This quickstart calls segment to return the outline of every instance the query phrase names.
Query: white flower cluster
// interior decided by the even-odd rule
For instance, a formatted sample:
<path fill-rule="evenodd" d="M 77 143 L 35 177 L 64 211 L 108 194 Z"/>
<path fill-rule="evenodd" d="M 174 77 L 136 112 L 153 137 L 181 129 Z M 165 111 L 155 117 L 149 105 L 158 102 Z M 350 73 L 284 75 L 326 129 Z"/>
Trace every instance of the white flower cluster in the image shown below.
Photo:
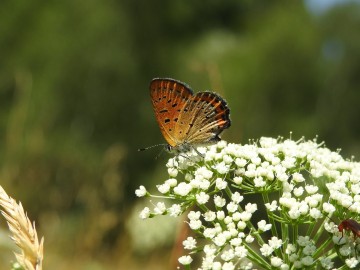
<path fill-rule="evenodd" d="M 201 246 L 195 238 L 189 237 L 183 243 L 185 249 L 193 252 L 179 258 L 179 264 L 190 265 L 193 259 L 190 255 L 197 249 L 203 251 L 201 266 L 197 270 L 216 269 L 256 269 L 298 269 L 321 266 L 326 269 L 332 269 L 334 255 L 329 253 L 328 257 L 321 257 L 317 249 L 321 244 L 318 240 L 322 232 L 329 238 L 328 232 L 340 236 L 355 230 L 360 233 L 360 228 L 345 227 L 341 233 L 337 230 L 331 230 L 329 224 L 321 222 L 331 216 L 340 220 L 338 224 L 344 219 L 344 213 L 356 217 L 360 217 L 360 163 L 343 159 L 337 152 L 333 152 L 314 141 L 299 141 L 262 138 L 258 142 L 246 145 L 228 144 L 224 141 L 208 147 L 200 147 L 189 153 L 183 153 L 169 160 L 167 167 L 170 178 L 156 187 L 163 197 L 178 201 L 167 208 L 164 203 L 157 203 L 152 211 L 148 207 L 141 212 L 140 217 L 145 218 L 168 214 L 176 217 L 194 205 L 198 208 L 188 213 L 188 226 L 199 236 L 206 239 L 207 243 L 201 242 Z M 352 245 L 350 253 L 339 254 L 349 268 L 358 266 L 356 245 Z M 304 237 L 292 234 L 299 231 L 300 226 L 307 229 L 309 235 Z M 136 192 L 137 196 L 151 195 L 141 186 Z M 252 202 L 248 194 L 256 195 L 257 203 Z M 335 242 L 329 241 L 327 247 Z"/>

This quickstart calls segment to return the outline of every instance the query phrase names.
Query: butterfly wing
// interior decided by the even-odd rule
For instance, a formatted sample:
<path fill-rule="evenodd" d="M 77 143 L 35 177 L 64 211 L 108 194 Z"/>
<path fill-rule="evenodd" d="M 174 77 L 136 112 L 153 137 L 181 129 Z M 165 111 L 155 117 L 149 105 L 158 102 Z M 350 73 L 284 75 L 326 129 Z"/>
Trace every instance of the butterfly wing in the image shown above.
<path fill-rule="evenodd" d="M 193 97 L 193 93 L 189 86 L 179 81 L 171 79 L 161 79 L 157 78 L 152 80 L 150 84 L 150 94 L 153 107 L 157 121 L 163 136 L 167 142 L 170 146 L 174 147 L 183 142 L 180 139 L 175 131 L 175 126 L 179 119 L 179 115 L 184 105 Z"/>
<path fill-rule="evenodd" d="M 175 129 L 177 133 L 183 129 L 184 133 L 181 141 L 191 144 L 201 144 L 219 141 L 220 139 L 218 136 L 222 131 L 231 126 L 230 114 L 230 110 L 227 106 L 226 101 L 216 94 L 211 92 L 200 92 L 188 100 L 186 104 L 182 109 L 179 120 L 176 124 Z M 181 126 L 181 123 L 186 123 L 187 127 Z"/>

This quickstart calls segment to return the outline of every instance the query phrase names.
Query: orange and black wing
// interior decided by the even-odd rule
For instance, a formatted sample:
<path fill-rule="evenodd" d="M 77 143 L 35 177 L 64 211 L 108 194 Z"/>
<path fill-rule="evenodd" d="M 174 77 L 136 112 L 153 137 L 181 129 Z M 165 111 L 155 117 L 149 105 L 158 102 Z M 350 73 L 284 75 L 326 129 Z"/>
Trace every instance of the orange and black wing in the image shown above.
<path fill-rule="evenodd" d="M 179 134 L 175 132 L 175 127 L 179 119 L 179 116 L 183 108 L 188 101 L 192 99 L 193 93 L 189 86 L 179 81 L 172 79 L 166 79 L 156 78 L 151 81 L 150 86 L 150 94 L 153 107 L 155 114 L 156 119 L 164 138 L 170 146 L 174 147 L 182 143 L 182 137 L 177 135 Z"/>
<path fill-rule="evenodd" d="M 218 135 L 225 129 L 231 126 L 230 111 L 225 100 L 221 98 L 218 94 L 210 92 L 200 92 L 188 100 L 182 111 L 181 115 L 175 129 L 178 128 L 179 123 L 186 122 L 189 128 L 185 129 L 186 133 L 183 139 L 186 142 L 193 145 L 219 141 L 220 139 Z"/>

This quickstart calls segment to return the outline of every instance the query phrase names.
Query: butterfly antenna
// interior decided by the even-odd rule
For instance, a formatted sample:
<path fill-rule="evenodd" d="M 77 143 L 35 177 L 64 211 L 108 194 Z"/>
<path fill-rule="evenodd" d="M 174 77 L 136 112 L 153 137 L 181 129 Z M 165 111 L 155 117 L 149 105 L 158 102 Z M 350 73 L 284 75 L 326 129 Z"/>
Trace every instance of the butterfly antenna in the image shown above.
<path fill-rule="evenodd" d="M 138 149 L 138 151 L 143 151 L 156 147 L 162 146 L 166 146 L 166 144 L 155 144 L 157 145 L 153 145 L 148 147 Z"/>

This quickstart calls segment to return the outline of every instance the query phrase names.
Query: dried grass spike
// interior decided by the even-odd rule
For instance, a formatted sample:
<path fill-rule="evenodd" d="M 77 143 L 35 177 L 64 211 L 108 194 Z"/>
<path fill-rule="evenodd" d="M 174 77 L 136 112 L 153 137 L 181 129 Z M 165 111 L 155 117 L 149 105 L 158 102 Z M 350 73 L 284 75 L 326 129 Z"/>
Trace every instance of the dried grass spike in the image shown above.
<path fill-rule="evenodd" d="M 31 223 L 24 210 L 21 203 L 17 204 L 15 200 L 8 196 L 4 189 L 0 185 L 0 205 L 3 209 L 1 213 L 7 221 L 10 232 L 12 233 L 11 238 L 15 243 L 22 251 L 19 253 L 15 253 L 16 258 L 18 262 L 24 269 L 29 270 L 42 270 L 43 252 L 43 243 L 44 239 L 42 238 L 40 242 L 39 242 L 35 226 L 36 225 Z"/>

